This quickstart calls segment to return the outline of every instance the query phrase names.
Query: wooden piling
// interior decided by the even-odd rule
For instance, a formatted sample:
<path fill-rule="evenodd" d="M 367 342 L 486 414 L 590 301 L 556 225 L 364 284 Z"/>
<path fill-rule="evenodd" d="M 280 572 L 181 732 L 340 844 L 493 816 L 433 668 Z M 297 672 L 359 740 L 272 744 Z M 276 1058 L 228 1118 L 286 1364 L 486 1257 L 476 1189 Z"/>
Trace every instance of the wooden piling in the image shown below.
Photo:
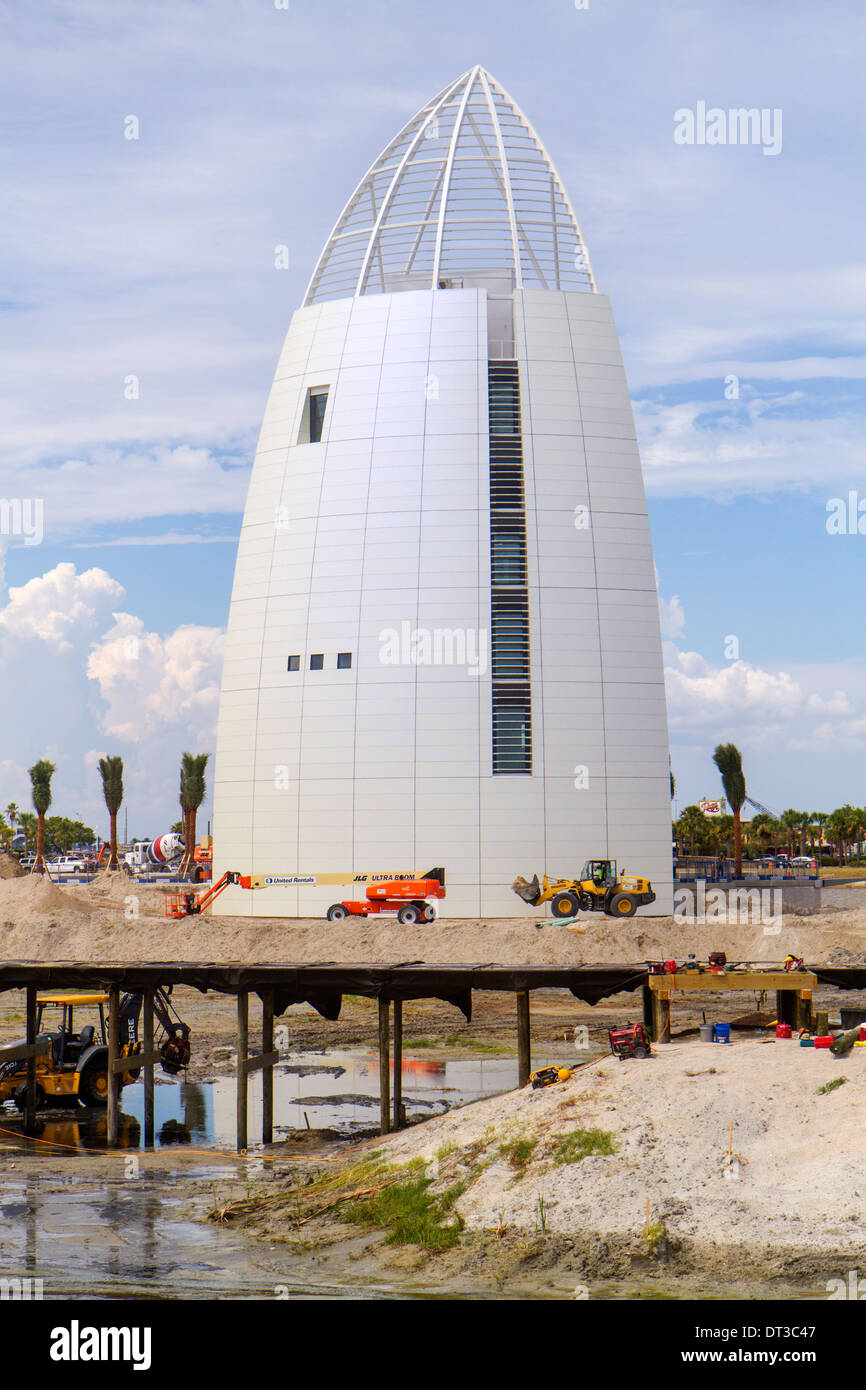
<path fill-rule="evenodd" d="M 644 1026 L 652 1033 L 653 1027 L 653 1021 L 654 995 L 647 984 L 642 987 L 642 1014 Z"/>
<path fill-rule="evenodd" d="M 788 989 L 776 990 L 776 1017 L 778 1022 L 787 1023 L 794 1027 L 798 1026 L 797 1021 L 799 1010 L 799 1004 L 796 991 Z"/>
<path fill-rule="evenodd" d="M 265 1060 L 263 1064 L 262 1085 L 262 1143 L 269 1146 L 273 1141 L 273 1113 L 274 1079 L 273 1061 Z M 272 988 L 262 991 L 262 1052 L 264 1059 L 273 1052 L 274 1034 L 274 996 Z"/>
<path fill-rule="evenodd" d="M 671 1023 L 670 1019 L 671 1009 L 670 991 L 653 991 L 652 1041 L 657 1044 L 669 1044 L 671 1040 Z"/>
<path fill-rule="evenodd" d="M 380 1133 L 384 1135 L 390 1132 L 390 1079 L 389 1000 L 380 994 L 378 1001 L 378 1032 L 380 1091 Z"/>
<path fill-rule="evenodd" d="M 516 993 L 517 1013 L 518 1080 L 519 1087 L 525 1086 L 529 1081 L 531 1070 L 530 1002 L 529 1001 L 529 991 L 520 991 Z"/>
<path fill-rule="evenodd" d="M 402 1000 L 396 999 L 393 1002 L 393 1128 L 397 1130 L 403 1126 L 402 1104 L 402 1055 L 403 1033 Z"/>
<path fill-rule="evenodd" d="M 120 991 L 118 986 L 112 985 L 109 989 L 108 1028 L 107 1101 L 107 1147 L 111 1149 L 118 1146 L 121 1081 L 121 1077 L 118 1065 L 120 1057 Z"/>
<path fill-rule="evenodd" d="M 154 1050 L 154 985 L 148 985 L 143 988 L 143 1048 L 146 1058 L 144 1065 L 144 1146 L 149 1149 L 155 1146 L 155 1094 L 153 1054 Z"/>
<path fill-rule="evenodd" d="M 247 1109 L 248 1103 L 248 1076 L 246 1064 L 248 1056 L 248 993 L 240 992 L 237 997 L 237 1136 L 236 1145 L 238 1152 L 246 1151 L 248 1139 Z"/>
<path fill-rule="evenodd" d="M 24 1116 L 24 1128 L 27 1133 L 35 1129 L 36 1093 L 36 1057 L 35 1053 L 28 1055 L 26 1065 L 26 1096 Z M 29 1049 L 34 1048 L 36 1038 L 37 990 L 35 985 L 27 985 L 26 990 L 26 1042 Z"/>

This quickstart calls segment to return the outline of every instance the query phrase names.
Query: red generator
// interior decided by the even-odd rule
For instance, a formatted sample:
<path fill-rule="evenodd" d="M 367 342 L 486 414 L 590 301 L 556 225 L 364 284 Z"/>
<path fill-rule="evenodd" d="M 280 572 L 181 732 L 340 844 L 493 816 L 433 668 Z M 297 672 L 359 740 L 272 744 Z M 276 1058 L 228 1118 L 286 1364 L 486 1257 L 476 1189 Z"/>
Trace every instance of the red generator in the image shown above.
<path fill-rule="evenodd" d="M 611 1052 L 621 1060 L 628 1058 L 645 1058 L 650 1055 L 651 1049 L 648 1031 L 643 1023 L 637 1023 L 611 1028 L 608 1033 Z"/>
<path fill-rule="evenodd" d="M 434 868 L 417 879 L 393 880 L 367 886 L 365 901 L 344 901 L 331 905 L 326 914 L 328 921 L 338 921 L 350 916 L 365 916 L 387 913 L 395 913 L 400 924 L 409 924 L 434 921 L 437 915 L 436 904 L 425 900 L 432 898 L 441 899 L 445 897 L 445 868 Z"/>

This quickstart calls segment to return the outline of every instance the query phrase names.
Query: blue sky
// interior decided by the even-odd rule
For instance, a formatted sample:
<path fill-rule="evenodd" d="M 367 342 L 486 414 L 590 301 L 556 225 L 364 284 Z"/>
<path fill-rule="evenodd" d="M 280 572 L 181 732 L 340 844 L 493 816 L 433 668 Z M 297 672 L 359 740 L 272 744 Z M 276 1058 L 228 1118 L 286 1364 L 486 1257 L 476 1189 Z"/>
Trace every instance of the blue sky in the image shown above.
<path fill-rule="evenodd" d="M 717 790 L 711 747 L 731 738 L 743 747 L 750 790 L 770 806 L 818 809 L 865 800 L 866 667 L 857 619 L 866 537 L 827 535 L 827 500 L 866 492 L 863 436 L 866 316 L 862 163 L 865 14 L 858 3 L 726 3 L 550 0 L 417 4 L 252 0 L 76 0 L 0 9 L 2 223 L 0 496 L 45 499 L 43 543 L 0 537 L 5 575 L 0 604 L 3 727 L 20 730 L 0 753 L 0 801 L 29 802 L 26 766 L 45 753 L 57 760 L 56 804 L 102 824 L 95 760 L 106 750 L 127 758 L 131 832 L 158 833 L 176 816 L 176 762 L 184 747 L 212 748 L 220 647 L 249 465 L 280 343 L 322 244 L 344 201 L 378 151 L 424 101 L 476 61 L 488 66 L 528 114 L 558 165 L 584 229 L 600 288 L 611 295 L 620 328 L 644 459 L 667 640 L 672 747 L 681 804 Z M 674 112 L 697 105 L 781 109 L 782 149 L 675 144 Z M 274 269 L 274 246 L 289 246 L 290 269 Z M 127 117 L 138 118 L 138 140 L 125 139 Z M 738 377 L 738 398 L 725 397 L 728 377 Z"/>

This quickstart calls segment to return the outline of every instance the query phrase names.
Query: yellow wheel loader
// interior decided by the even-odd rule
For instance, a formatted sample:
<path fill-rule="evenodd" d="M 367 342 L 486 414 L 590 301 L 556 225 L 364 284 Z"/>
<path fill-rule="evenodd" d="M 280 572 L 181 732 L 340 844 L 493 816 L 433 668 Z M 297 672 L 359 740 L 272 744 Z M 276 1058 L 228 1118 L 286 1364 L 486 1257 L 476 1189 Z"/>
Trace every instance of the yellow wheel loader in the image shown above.
<path fill-rule="evenodd" d="M 656 897 L 649 880 L 639 876 L 618 873 L 616 860 L 599 859 L 586 862 L 578 879 L 550 879 L 545 873 L 540 883 L 536 874 L 530 882 L 519 876 L 512 886 L 514 892 L 533 907 L 550 902 L 552 917 L 559 919 L 573 918 L 581 911 L 597 911 L 616 918 L 628 918 L 634 915 L 638 907 L 654 902 Z"/>

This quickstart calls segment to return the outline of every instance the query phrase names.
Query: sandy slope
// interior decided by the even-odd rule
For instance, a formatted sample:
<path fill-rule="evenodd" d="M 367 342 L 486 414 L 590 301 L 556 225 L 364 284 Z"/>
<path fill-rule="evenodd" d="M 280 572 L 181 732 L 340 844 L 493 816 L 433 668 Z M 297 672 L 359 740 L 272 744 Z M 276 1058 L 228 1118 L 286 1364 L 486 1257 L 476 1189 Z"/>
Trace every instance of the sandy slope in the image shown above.
<path fill-rule="evenodd" d="M 624 924 L 591 914 L 577 932 L 548 919 L 539 927 L 534 916 L 478 921 L 440 919 L 420 927 L 401 927 L 394 918 L 349 919 L 333 924 L 323 920 L 212 917 L 208 915 L 179 922 L 164 918 L 162 889 L 134 883 L 119 873 L 85 886 L 58 885 L 34 876 L 0 881 L 0 958 L 44 960 L 165 960 L 314 962 L 318 961 L 527 963 L 554 964 L 637 961 L 658 957 L 684 957 L 691 950 L 704 959 L 710 950 L 725 949 L 732 960 L 781 961 L 790 950 L 814 962 L 825 962 L 841 950 L 844 959 L 866 957 L 866 908 L 833 906 L 811 916 L 786 915 L 778 934 L 759 925 L 725 926 L 709 924 L 690 926 L 670 919 L 639 916 Z"/>
<path fill-rule="evenodd" d="M 471 1176 L 458 1208 L 469 1228 L 491 1230 L 502 1226 L 537 1231 L 541 1198 L 546 1228 L 551 1234 L 585 1231 L 642 1242 L 649 1198 L 651 1222 L 663 1221 L 669 1239 L 734 1245 L 759 1240 L 768 1247 L 807 1246 L 816 1254 L 853 1252 L 866 1246 L 862 1221 L 866 1181 L 866 1048 L 856 1048 L 845 1060 L 792 1043 L 749 1040 L 727 1046 L 685 1042 L 658 1049 L 649 1060 L 620 1063 L 610 1057 L 580 1070 L 566 1083 L 538 1091 L 527 1088 L 452 1112 L 384 1141 L 386 1155 L 395 1162 L 422 1156 L 442 1184 Z M 611 1156 L 591 1156 L 571 1165 L 554 1162 L 558 1138 L 578 1127 L 612 1132 L 618 1150 Z M 521 1175 L 499 1151 L 500 1145 L 526 1135 L 537 1141 L 531 1160 Z M 826 1080 L 842 1076 L 849 1080 L 830 1094 L 818 1094 Z M 732 1160 L 727 1159 L 731 1121 L 733 1125 Z M 480 1159 L 482 1173 L 471 1181 Z"/>

